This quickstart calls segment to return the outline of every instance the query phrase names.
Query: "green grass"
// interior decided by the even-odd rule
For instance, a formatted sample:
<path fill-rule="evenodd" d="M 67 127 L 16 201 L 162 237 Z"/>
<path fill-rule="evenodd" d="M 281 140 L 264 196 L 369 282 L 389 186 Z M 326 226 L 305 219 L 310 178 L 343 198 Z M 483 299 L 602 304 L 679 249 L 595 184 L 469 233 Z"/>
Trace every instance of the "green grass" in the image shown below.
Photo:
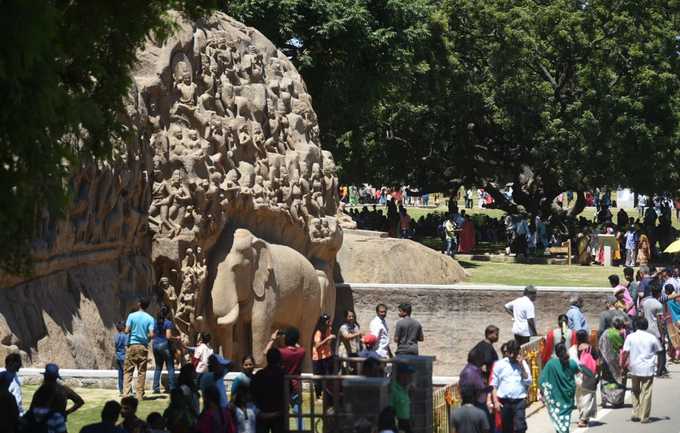
<path fill-rule="evenodd" d="M 79 410 L 69 416 L 67 426 L 68 431 L 74 433 L 78 433 L 83 426 L 101 421 L 101 411 L 106 401 L 111 400 L 121 401 L 117 390 L 85 388 L 73 388 L 84 400 L 85 404 Z M 163 413 L 169 403 L 169 399 L 168 395 L 162 394 L 157 395 L 152 395 L 150 399 L 141 401 L 137 411 L 137 416 L 144 420 L 152 412 L 158 412 Z M 23 393 L 24 409 L 28 409 L 34 393 L 38 387 L 37 385 L 27 385 L 22 388 Z"/>
<path fill-rule="evenodd" d="M 471 276 L 466 282 L 471 283 L 482 283 L 516 285 L 524 286 L 530 284 L 542 286 L 596 287 L 609 287 L 607 277 L 612 274 L 616 274 L 622 277 L 622 267 L 584 266 L 574 265 L 570 267 L 566 265 L 530 264 L 484 262 L 480 261 L 460 261 L 459 263 L 468 271 Z"/>

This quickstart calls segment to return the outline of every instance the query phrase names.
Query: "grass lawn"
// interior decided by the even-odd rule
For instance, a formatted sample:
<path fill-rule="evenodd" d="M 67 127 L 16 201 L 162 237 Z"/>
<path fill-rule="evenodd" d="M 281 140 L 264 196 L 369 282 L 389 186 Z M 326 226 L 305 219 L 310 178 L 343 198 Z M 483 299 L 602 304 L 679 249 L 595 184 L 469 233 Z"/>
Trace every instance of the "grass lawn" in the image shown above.
<path fill-rule="evenodd" d="M 541 286 L 599 287 L 609 287 L 607 277 L 612 274 L 616 274 L 623 278 L 623 267 L 586 266 L 572 265 L 571 267 L 564 265 L 501 263 L 475 261 L 461 261 L 459 262 L 472 276 L 465 282 L 472 283 L 483 283 L 517 285 L 523 286 L 530 284 Z"/>
<path fill-rule="evenodd" d="M 69 432 L 78 433 L 83 426 L 92 423 L 100 422 L 101 418 L 101 411 L 106 401 L 111 400 L 121 401 L 117 390 L 85 388 L 73 388 L 84 400 L 85 404 L 80 409 L 68 417 L 67 428 Z M 169 396 L 165 394 L 159 394 L 157 395 L 150 395 L 150 399 L 140 402 L 137 412 L 138 417 L 144 420 L 152 412 L 158 412 L 162 414 L 169 403 Z M 28 409 L 34 393 L 38 387 L 37 385 L 27 385 L 22 388 L 23 394 L 24 409 Z"/>

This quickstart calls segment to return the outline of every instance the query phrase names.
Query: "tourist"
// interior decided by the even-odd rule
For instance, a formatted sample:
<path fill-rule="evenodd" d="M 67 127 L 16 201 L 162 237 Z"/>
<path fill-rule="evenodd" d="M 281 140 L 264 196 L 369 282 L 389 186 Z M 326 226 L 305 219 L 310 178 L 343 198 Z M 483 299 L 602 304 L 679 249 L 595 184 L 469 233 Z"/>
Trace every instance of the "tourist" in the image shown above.
<path fill-rule="evenodd" d="M 485 335 L 484 339 L 475 345 L 471 350 L 478 353 L 481 358 L 482 366 L 483 364 L 484 377 L 487 382 L 488 383 L 493 365 L 499 358 L 494 346 L 494 344 L 498 342 L 499 338 L 499 328 L 494 325 L 488 325 L 485 330 Z"/>
<path fill-rule="evenodd" d="M 8 390 L 13 380 L 9 374 L 0 375 L 0 419 L 2 423 L 0 427 L 0 432 L 7 433 L 15 433 L 19 422 L 20 415 L 16 400 L 12 393 Z"/>
<path fill-rule="evenodd" d="M 481 368 L 483 365 L 481 354 L 473 349 L 468 354 L 467 363 L 459 374 L 459 386 L 462 390 L 463 387 L 474 389 L 478 398 L 472 403 L 481 410 L 488 419 L 489 423 L 492 423 L 491 413 L 488 406 L 492 406 L 492 399 L 490 395 L 490 389 L 486 385 L 484 374 Z"/>
<path fill-rule="evenodd" d="M 267 365 L 255 374 L 251 383 L 251 389 L 256 405 L 260 412 L 258 423 L 258 430 L 262 433 L 283 433 L 286 429 L 284 425 L 284 411 L 288 409 L 283 397 L 285 383 L 284 379 L 285 373 L 281 366 L 281 355 L 279 349 L 273 347 L 267 351 L 266 355 Z"/>
<path fill-rule="evenodd" d="M 627 314 L 616 307 L 619 300 L 613 295 L 606 296 L 605 305 L 605 310 L 599 314 L 598 340 L 606 330 L 609 329 L 614 318 L 619 317 L 627 324 L 629 321 L 629 317 Z M 617 294 L 621 296 L 622 291 L 618 291 Z M 621 302 L 625 302 L 622 299 Z"/>
<path fill-rule="evenodd" d="M 562 343 L 569 347 L 570 347 L 576 343 L 576 333 L 569 329 L 568 325 L 568 319 L 566 315 L 562 314 L 558 316 L 557 328 L 552 329 L 547 333 L 543 347 L 542 358 L 543 365 L 547 364 L 550 359 L 556 357 L 555 349 L 558 343 Z"/>
<path fill-rule="evenodd" d="M 147 426 L 144 421 L 137 417 L 136 413 L 138 406 L 138 401 L 135 397 L 127 396 L 121 399 L 121 416 L 124 420 L 117 426 L 123 429 L 127 433 L 146 433 Z"/>
<path fill-rule="evenodd" d="M 516 341 L 521 345 L 529 342 L 531 336 L 537 336 L 535 321 L 535 311 L 534 302 L 538 292 L 534 286 L 530 285 L 524 288 L 524 295 L 504 305 L 506 312 L 513 316 L 513 325 L 512 330 Z"/>
<path fill-rule="evenodd" d="M 418 343 L 423 341 L 424 339 L 421 323 L 411 317 L 412 311 L 411 303 L 403 303 L 398 306 L 398 313 L 400 318 L 396 323 L 394 341 L 397 344 L 396 355 L 404 354 L 405 355 L 418 355 Z"/>
<path fill-rule="evenodd" d="M 462 404 L 459 408 L 452 409 L 452 412 L 449 418 L 449 429 L 458 433 L 490 433 L 491 427 L 487 414 L 483 411 L 475 404 L 478 400 L 478 395 L 479 391 L 474 387 L 460 385 L 460 389 Z"/>
<path fill-rule="evenodd" d="M 177 385 L 184 395 L 185 399 L 189 401 L 195 415 L 198 416 L 200 413 L 200 408 L 199 395 L 197 385 L 197 380 L 194 368 L 191 364 L 186 364 L 181 367 L 178 379 Z"/>
<path fill-rule="evenodd" d="M 14 396 L 19 411 L 20 417 L 24 415 L 22 392 L 21 385 L 22 387 L 22 382 L 18 374 L 19 371 L 22 366 L 21 356 L 17 353 L 10 353 L 5 358 L 5 369 L 0 372 L 0 377 L 5 376 L 9 379 L 9 384 L 8 391 Z"/>
<path fill-rule="evenodd" d="M 637 259 L 640 266 L 648 265 L 651 258 L 651 252 L 649 239 L 646 234 L 641 234 L 640 237 L 638 246 Z"/>
<path fill-rule="evenodd" d="M 539 381 L 539 388 L 541 392 L 542 399 L 547 408 L 552 423 L 556 433 L 567 433 L 570 431 L 571 415 L 574 405 L 574 398 L 576 390 L 575 376 L 579 373 L 579 367 L 576 361 L 570 359 L 565 343 L 558 343 L 555 348 L 556 357 L 551 359 L 542 369 Z"/>
<path fill-rule="evenodd" d="M 175 386 L 174 357 L 171 343 L 173 339 L 172 332 L 174 326 L 171 321 L 167 319 L 169 311 L 168 307 L 163 305 L 155 322 L 152 341 L 152 348 L 155 366 L 154 368 L 153 387 L 153 392 L 156 394 L 160 393 L 160 381 L 164 363 L 168 372 L 168 390 L 171 391 Z"/>
<path fill-rule="evenodd" d="M 620 355 L 623 347 L 625 336 L 625 322 L 623 318 L 619 317 L 614 317 L 611 322 L 611 326 L 599 337 L 599 347 L 602 361 L 601 368 L 601 378 L 600 389 L 602 397 L 602 406 L 620 407 L 624 404 L 624 400 L 626 385 L 626 377 L 625 370 L 622 365 Z"/>
<path fill-rule="evenodd" d="M 204 402 L 203 409 L 206 409 L 205 393 L 207 389 L 214 387 L 219 393 L 219 403 L 221 408 L 227 408 L 228 404 L 227 396 L 224 381 L 224 376 L 228 373 L 231 362 L 220 355 L 216 354 L 212 354 L 208 360 L 208 372 L 204 373 L 200 378 L 199 387 L 203 396 Z"/>
<path fill-rule="evenodd" d="M 49 433 L 66 433 L 66 420 L 63 414 L 52 409 L 52 403 L 56 395 L 56 387 L 54 383 L 43 383 L 34 394 L 29 408 L 19 422 L 19 433 L 25 433 L 46 432 Z"/>
<path fill-rule="evenodd" d="M 328 375 L 332 374 L 333 364 L 334 362 L 332 344 L 337 337 L 332 333 L 332 325 L 330 316 L 324 313 L 319 318 L 316 325 L 313 336 L 313 340 L 312 361 L 313 371 L 315 375 Z M 317 399 L 321 398 L 322 389 L 320 381 L 314 381 L 315 393 Z"/>
<path fill-rule="evenodd" d="M 230 392 L 232 396 L 236 394 L 240 386 L 250 386 L 252 379 L 254 375 L 255 363 L 254 359 L 252 355 L 247 355 L 242 358 L 241 364 L 241 371 L 234 378 L 231 385 Z"/>
<path fill-rule="evenodd" d="M 411 400 L 409 395 L 408 388 L 412 380 L 412 377 L 415 370 L 412 366 L 402 363 L 398 363 L 396 370 L 396 379 L 391 381 L 390 388 L 390 404 L 394 409 L 397 420 L 398 430 L 407 433 L 411 433 Z"/>
<path fill-rule="evenodd" d="M 203 391 L 204 407 L 197 424 L 196 429 L 196 433 L 235 433 L 235 426 L 229 409 L 222 405 L 222 391 L 215 386 L 210 386 Z"/>
<path fill-rule="evenodd" d="M 208 371 L 208 361 L 209 357 L 213 354 L 213 350 L 210 346 L 211 337 L 210 333 L 201 333 L 199 338 L 200 342 L 196 348 L 193 355 L 192 359 L 192 363 L 195 367 L 195 370 L 199 380 L 202 374 Z"/>
<path fill-rule="evenodd" d="M 363 358 L 373 358 L 377 360 L 381 358 L 376 351 L 378 340 L 373 334 L 367 334 L 362 337 L 362 341 L 363 349 L 358 353 L 358 357 Z"/>
<path fill-rule="evenodd" d="M 446 254 L 453 257 L 456 250 L 456 234 L 457 228 L 451 216 L 449 216 L 444 223 L 444 230 L 446 246 Z"/>
<path fill-rule="evenodd" d="M 251 395 L 249 386 L 245 385 L 241 385 L 232 397 L 231 409 L 232 409 L 236 426 L 236 431 L 239 433 L 256 433 L 257 429 L 257 421 L 258 410 L 251 400 Z"/>
<path fill-rule="evenodd" d="M 121 405 L 117 402 L 112 400 L 106 402 L 101 413 L 101 422 L 87 425 L 80 430 L 80 433 L 124 433 L 124 430 L 116 425 L 121 409 Z"/>
<path fill-rule="evenodd" d="M 196 425 L 198 416 L 192 400 L 193 395 L 187 396 L 181 387 L 176 387 L 170 393 L 170 403 L 164 412 L 163 417 L 164 423 L 172 433 L 191 433 Z M 147 424 L 151 424 L 148 418 L 147 419 Z"/>
<path fill-rule="evenodd" d="M 369 329 L 371 334 L 377 337 L 378 341 L 376 349 L 376 353 L 383 358 L 392 358 L 392 353 L 389 345 L 390 341 L 389 336 L 389 331 L 386 320 L 387 308 L 386 304 L 378 304 L 376 307 L 376 317 L 372 319 L 369 325 Z"/>
<path fill-rule="evenodd" d="M 625 266 L 630 267 L 634 267 L 636 263 L 637 241 L 637 234 L 633 225 L 629 225 L 628 229 L 624 235 L 625 243 L 626 257 L 625 262 Z"/>
<path fill-rule="evenodd" d="M 525 433 L 527 429 L 526 418 L 526 400 L 528 389 L 532 382 L 531 372 L 528 365 L 520 354 L 520 344 L 515 340 L 511 340 L 506 343 L 507 356 L 498 361 L 494 366 L 490 384 L 493 388 L 492 394 L 494 409 L 501 412 L 503 433 Z"/>
<path fill-rule="evenodd" d="M 648 423 L 651 409 L 652 395 L 652 390 L 657 354 L 662 348 L 660 343 L 654 335 L 648 332 L 648 321 L 644 316 L 636 319 L 636 331 L 626 338 L 623 346 L 622 365 L 627 365 L 632 381 L 632 399 L 633 407 L 631 421 L 635 422 Z"/>
<path fill-rule="evenodd" d="M 596 416 L 597 410 L 596 393 L 597 395 L 598 369 L 597 364 L 599 357 L 598 351 L 590 345 L 588 332 L 584 330 L 580 330 L 576 332 L 577 344 L 569 348 L 569 355 L 571 359 L 579 365 L 580 371 L 576 378 L 576 399 L 579 416 L 578 426 L 582 428 L 588 427 L 589 420 Z"/>
<path fill-rule="evenodd" d="M 583 302 L 583 298 L 579 295 L 572 295 L 569 300 L 570 306 L 566 314 L 568 321 L 567 326 L 573 331 L 584 330 L 588 331 L 587 320 L 582 312 Z"/>
<path fill-rule="evenodd" d="M 346 310 L 344 314 L 344 321 L 339 330 L 338 355 L 342 357 L 357 357 L 362 348 L 361 342 L 362 334 L 360 327 L 356 321 L 356 316 L 354 310 Z M 356 367 L 354 363 L 343 363 L 343 372 L 346 374 L 352 374 L 356 372 Z"/>
<path fill-rule="evenodd" d="M 74 391 L 69 387 L 58 382 L 61 378 L 58 365 L 53 363 L 50 363 L 45 365 L 45 371 L 43 372 L 44 384 L 54 384 L 55 390 L 55 395 L 51 405 L 52 410 L 61 413 L 65 419 L 74 412 L 84 405 L 84 400 Z M 72 402 L 71 407 L 67 409 L 68 400 Z"/>
<path fill-rule="evenodd" d="M 116 325 L 117 332 L 114 338 L 114 342 L 116 366 L 118 371 L 118 383 L 119 397 L 124 395 L 123 385 L 124 383 L 124 369 L 126 349 L 128 344 L 128 336 L 125 332 L 125 324 L 120 320 Z M 125 394 L 129 393 L 129 390 L 125 390 Z"/>
<path fill-rule="evenodd" d="M 474 249 L 476 241 L 475 240 L 475 228 L 473 223 L 468 214 L 464 216 L 464 221 L 459 234 L 460 240 L 458 248 L 458 253 L 470 253 Z"/>
<path fill-rule="evenodd" d="M 638 279 L 639 281 L 637 293 L 638 293 L 638 297 L 636 301 L 637 304 L 640 304 L 640 300 L 651 295 L 651 284 L 654 280 L 654 277 L 652 275 L 654 272 L 654 268 L 646 265 L 640 265 L 638 272 Z"/>
<path fill-rule="evenodd" d="M 124 383 L 123 388 L 126 393 L 130 389 L 135 369 L 137 370 L 137 383 L 135 389 L 137 400 L 141 400 L 144 396 L 145 380 L 148 358 L 148 349 L 149 339 L 153 336 L 154 322 L 153 317 L 145 312 L 149 305 L 149 301 L 145 298 L 141 298 L 138 302 L 138 310 L 127 317 L 125 331 L 129 336 L 128 346 L 126 352 L 125 362 Z"/>
<path fill-rule="evenodd" d="M 298 329 L 294 327 L 286 328 L 284 336 L 285 343 L 284 347 L 279 348 L 281 359 L 281 366 L 286 374 L 290 376 L 299 376 L 301 373 L 302 365 L 305 358 L 305 349 L 299 343 L 300 334 Z M 302 419 L 301 415 L 302 395 L 302 387 L 299 380 L 293 379 L 290 384 L 290 403 L 294 412 L 297 416 L 298 429 L 302 431 Z"/>
<path fill-rule="evenodd" d="M 651 296 L 644 298 L 641 302 L 641 308 L 648 324 L 647 332 L 655 336 L 659 341 L 661 347 L 658 352 L 658 357 L 657 361 L 656 374 L 659 377 L 667 376 L 668 372 L 666 368 L 666 351 L 664 342 L 659 327 L 659 315 L 663 316 L 664 310 L 663 306 L 659 300 L 661 293 L 661 289 L 657 283 L 651 285 Z"/>

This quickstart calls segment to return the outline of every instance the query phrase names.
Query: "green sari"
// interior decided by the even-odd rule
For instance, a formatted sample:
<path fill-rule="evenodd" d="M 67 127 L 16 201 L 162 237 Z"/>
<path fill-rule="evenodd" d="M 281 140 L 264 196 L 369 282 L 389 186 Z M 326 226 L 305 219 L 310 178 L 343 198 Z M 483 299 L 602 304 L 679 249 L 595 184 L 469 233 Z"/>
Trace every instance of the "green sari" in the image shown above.
<path fill-rule="evenodd" d="M 576 390 L 575 375 L 580 372 L 578 365 L 574 360 L 570 359 L 565 366 L 558 358 L 553 358 L 544 366 L 539 380 L 539 384 L 543 397 L 544 402 L 547 408 L 554 427 L 557 433 L 568 433 L 570 428 L 572 411 L 575 407 L 574 400 Z"/>

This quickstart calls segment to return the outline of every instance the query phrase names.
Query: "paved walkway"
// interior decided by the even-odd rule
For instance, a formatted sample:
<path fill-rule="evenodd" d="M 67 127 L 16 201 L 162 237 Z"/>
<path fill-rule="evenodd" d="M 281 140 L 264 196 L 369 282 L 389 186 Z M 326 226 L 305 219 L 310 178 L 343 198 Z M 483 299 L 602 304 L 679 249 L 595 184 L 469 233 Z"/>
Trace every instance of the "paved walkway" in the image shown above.
<path fill-rule="evenodd" d="M 668 367 L 671 373 L 671 377 L 666 379 L 655 379 L 653 386 L 652 410 L 650 418 L 652 422 L 648 424 L 642 424 L 631 422 L 631 404 L 630 393 L 627 393 L 625 407 L 620 409 L 602 409 L 598 407 L 597 417 L 591 421 L 591 425 L 588 429 L 576 427 L 577 411 L 572 414 L 572 433 L 680 433 L 680 409 L 678 405 L 678 398 L 680 394 L 680 365 L 669 363 Z M 529 428 L 527 433 L 552 433 L 554 430 L 545 409 L 543 409 L 528 419 Z M 602 401 L 598 394 L 598 402 Z"/>

